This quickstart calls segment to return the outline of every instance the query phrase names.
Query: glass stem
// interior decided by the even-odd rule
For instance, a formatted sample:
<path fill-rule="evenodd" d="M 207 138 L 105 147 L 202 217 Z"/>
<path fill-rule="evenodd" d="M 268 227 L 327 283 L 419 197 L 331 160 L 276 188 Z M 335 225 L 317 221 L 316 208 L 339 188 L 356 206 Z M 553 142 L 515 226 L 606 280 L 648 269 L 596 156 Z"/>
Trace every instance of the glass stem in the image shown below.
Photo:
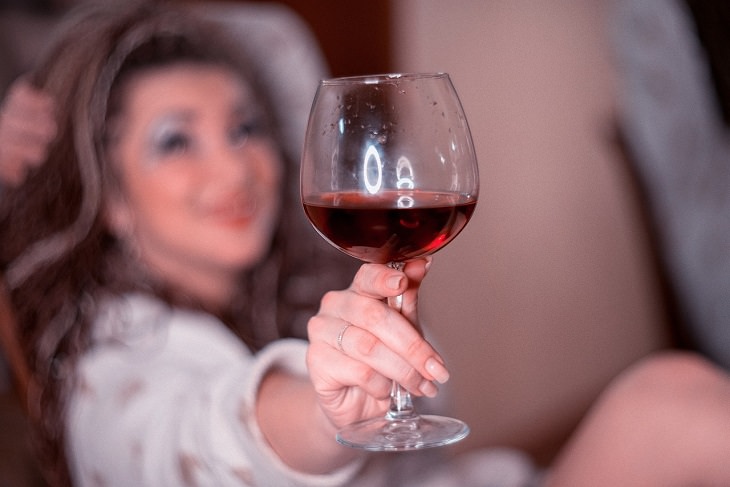
<path fill-rule="evenodd" d="M 386 418 L 391 420 L 404 419 L 408 419 L 416 417 L 416 415 L 410 393 L 395 381 L 393 381 L 390 396 L 390 404 L 388 413 L 386 414 Z M 387 302 L 389 306 L 400 313 L 402 309 L 403 299 L 403 294 L 388 298 Z M 387 265 L 393 269 L 401 271 L 405 267 L 405 262 L 391 262 Z"/>

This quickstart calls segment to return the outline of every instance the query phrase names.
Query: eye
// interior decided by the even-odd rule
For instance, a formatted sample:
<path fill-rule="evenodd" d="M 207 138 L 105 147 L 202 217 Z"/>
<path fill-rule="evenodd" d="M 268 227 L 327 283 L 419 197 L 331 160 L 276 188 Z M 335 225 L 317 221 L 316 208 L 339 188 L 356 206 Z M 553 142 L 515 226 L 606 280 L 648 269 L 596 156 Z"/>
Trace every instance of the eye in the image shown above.
<path fill-rule="evenodd" d="M 260 122 L 255 120 L 246 120 L 234 125 L 229 132 L 229 140 L 233 146 L 241 147 L 250 137 L 254 137 L 264 135 L 266 132 L 264 125 Z"/>
<path fill-rule="evenodd" d="M 191 144 L 191 139 L 188 134 L 181 131 L 172 131 L 161 136 L 158 140 L 157 145 L 157 149 L 160 154 L 165 155 L 177 154 L 182 153 L 188 150 Z"/>

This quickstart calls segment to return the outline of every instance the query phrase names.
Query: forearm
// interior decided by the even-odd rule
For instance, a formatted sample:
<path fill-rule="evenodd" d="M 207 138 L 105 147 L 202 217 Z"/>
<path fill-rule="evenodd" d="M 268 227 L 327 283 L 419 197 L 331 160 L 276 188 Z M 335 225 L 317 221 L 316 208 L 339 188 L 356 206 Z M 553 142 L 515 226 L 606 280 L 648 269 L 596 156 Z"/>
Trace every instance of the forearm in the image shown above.
<path fill-rule="evenodd" d="M 354 460 L 358 455 L 358 451 L 339 445 L 335 440 L 335 428 L 321 410 L 316 399 L 316 394 L 310 382 L 305 377 L 298 377 L 280 370 L 272 370 L 262 381 L 259 390 L 256 409 L 260 429 L 272 448 L 287 465 L 301 472 L 313 474 L 322 474 L 330 472 Z"/>

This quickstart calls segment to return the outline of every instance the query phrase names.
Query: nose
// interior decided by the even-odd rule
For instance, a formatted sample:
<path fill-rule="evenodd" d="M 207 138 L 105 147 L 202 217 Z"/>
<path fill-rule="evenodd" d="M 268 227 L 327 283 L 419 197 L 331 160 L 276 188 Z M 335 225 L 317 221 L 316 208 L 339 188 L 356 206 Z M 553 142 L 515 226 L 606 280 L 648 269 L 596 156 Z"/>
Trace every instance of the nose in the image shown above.
<path fill-rule="evenodd" d="M 217 148 L 212 152 L 209 162 L 209 166 L 213 177 L 220 182 L 235 185 L 250 184 L 254 176 L 255 158 L 255 151 L 252 151 L 248 144 L 236 147 L 229 144 L 219 144 Z"/>

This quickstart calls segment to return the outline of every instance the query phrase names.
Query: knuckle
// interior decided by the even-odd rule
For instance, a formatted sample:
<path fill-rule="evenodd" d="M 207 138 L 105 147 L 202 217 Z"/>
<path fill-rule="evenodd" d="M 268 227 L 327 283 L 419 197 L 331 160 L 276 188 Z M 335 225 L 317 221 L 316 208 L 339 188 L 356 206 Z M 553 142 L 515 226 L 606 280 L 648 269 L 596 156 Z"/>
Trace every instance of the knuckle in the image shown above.
<path fill-rule="evenodd" d="M 324 329 L 325 319 L 319 315 L 315 315 L 310 318 L 307 323 L 307 331 L 308 335 L 311 339 L 313 335 L 316 335 L 318 331 Z"/>
<path fill-rule="evenodd" d="M 390 393 L 390 381 L 384 377 L 374 369 L 367 367 L 363 367 L 361 375 L 361 381 L 359 385 L 372 396 L 379 400 L 387 398 Z"/>
<path fill-rule="evenodd" d="M 339 292 L 330 290 L 325 293 L 320 301 L 321 305 L 320 309 L 332 307 L 336 302 L 338 298 Z"/>
<path fill-rule="evenodd" d="M 321 365 L 323 361 L 321 357 L 322 355 L 319 348 L 316 344 L 311 344 L 308 348 L 305 358 L 305 362 L 308 370 L 311 371 L 317 370 L 317 368 Z"/>
<path fill-rule="evenodd" d="M 367 323 L 372 323 L 374 324 L 383 323 L 387 320 L 389 309 L 383 302 L 375 300 L 368 300 L 362 307 L 361 312 Z"/>
<path fill-rule="evenodd" d="M 355 287 L 360 287 L 361 283 L 365 281 L 367 273 L 366 265 L 361 265 L 356 272 L 352 282 L 352 286 Z"/>
<path fill-rule="evenodd" d="M 363 363 L 360 371 L 361 381 L 361 385 L 367 385 L 375 383 L 379 375 L 373 368 L 365 366 Z"/>
<path fill-rule="evenodd" d="M 407 388 L 412 389 L 417 388 L 420 383 L 422 378 L 419 372 L 413 368 L 409 367 L 398 381 L 402 385 Z"/>
<path fill-rule="evenodd" d="M 405 350 L 405 356 L 408 358 L 416 357 L 417 356 L 425 351 L 427 347 L 426 341 L 419 337 L 409 341 L 406 345 Z"/>
<path fill-rule="evenodd" d="M 359 290 L 372 290 L 375 286 L 377 279 L 377 273 L 378 267 L 374 264 L 366 263 L 361 266 L 356 273 L 353 283 Z"/>
<path fill-rule="evenodd" d="M 360 356 L 367 357 L 375 356 L 377 347 L 378 347 L 379 341 L 376 337 L 368 333 L 363 333 L 361 337 L 354 341 L 356 351 Z"/>

